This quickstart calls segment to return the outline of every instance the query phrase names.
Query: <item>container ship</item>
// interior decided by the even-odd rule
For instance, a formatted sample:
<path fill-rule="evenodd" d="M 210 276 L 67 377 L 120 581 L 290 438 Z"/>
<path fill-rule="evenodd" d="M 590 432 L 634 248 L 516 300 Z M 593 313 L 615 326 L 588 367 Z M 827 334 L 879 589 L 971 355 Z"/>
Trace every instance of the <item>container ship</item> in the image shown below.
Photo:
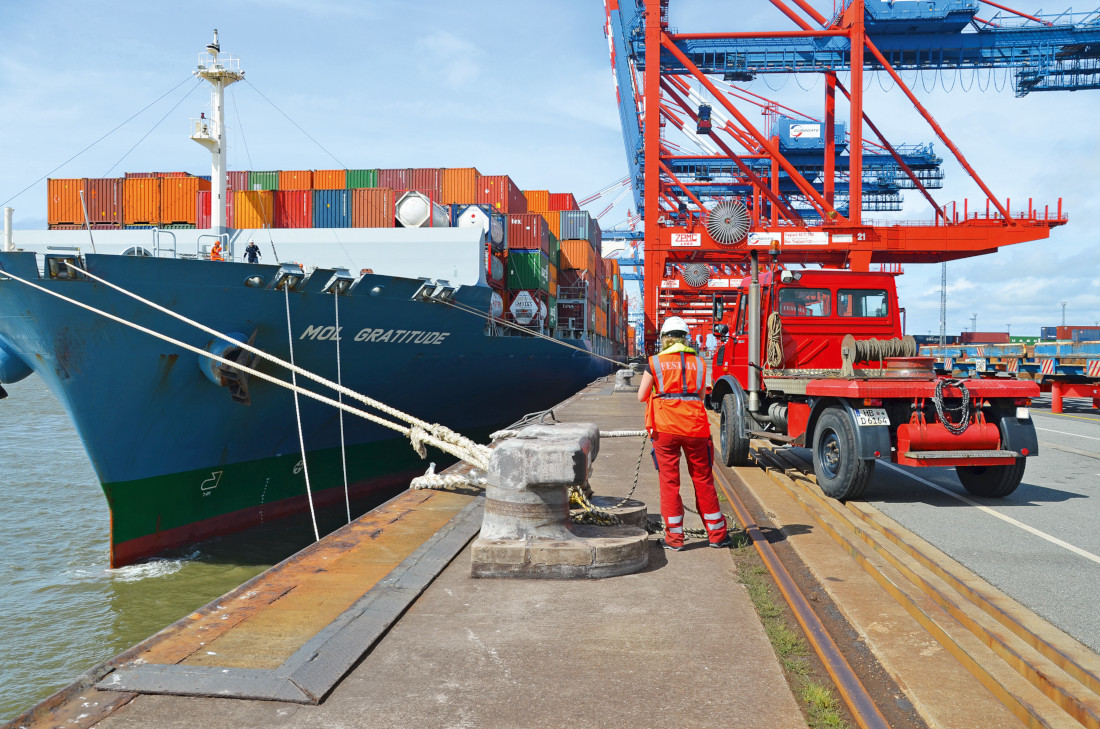
<path fill-rule="evenodd" d="M 104 282 L 432 424 L 437 422 L 478 441 L 527 413 L 550 407 L 614 367 L 630 354 L 623 281 L 614 261 L 602 258 L 599 226 L 569 193 L 522 189 L 507 175 L 482 175 L 476 168 L 237 171 L 226 170 L 223 89 L 243 77 L 238 58 L 221 53 L 216 34 L 194 72 L 212 85 L 211 112 L 191 121 L 191 137 L 212 152 L 211 176 L 134 172 L 117 179 L 53 179 L 48 182 L 49 229 L 13 231 L 9 212 L 0 259 L 0 384 L 39 375 L 69 412 L 105 493 L 111 512 L 110 563 L 116 568 L 170 549 L 405 483 L 427 467 L 404 437 L 368 420 L 340 415 L 340 411 L 250 374 L 249 368 L 289 382 L 288 371 L 115 289 Z M 249 242 L 261 249 L 258 264 L 243 260 Z M 196 349 L 226 358 L 238 367 L 195 353 Z M 173 344 L 128 324 L 175 339 Z"/>

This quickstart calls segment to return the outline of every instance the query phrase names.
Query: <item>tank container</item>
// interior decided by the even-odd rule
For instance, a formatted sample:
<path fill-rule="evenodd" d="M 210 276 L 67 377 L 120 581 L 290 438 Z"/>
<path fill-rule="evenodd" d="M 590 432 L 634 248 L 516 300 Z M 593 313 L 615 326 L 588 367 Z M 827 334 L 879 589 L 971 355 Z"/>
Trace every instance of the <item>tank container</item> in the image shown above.
<path fill-rule="evenodd" d="M 424 193 L 417 191 L 410 191 L 401 195 L 396 204 L 396 220 L 402 227 L 450 227 L 450 216 L 449 211 L 446 207 L 434 202 Z"/>
<path fill-rule="evenodd" d="M 490 241 L 496 250 L 502 250 L 505 242 L 505 218 L 500 214 L 491 212 L 491 207 L 487 205 L 468 205 L 463 207 L 453 206 L 454 213 L 453 222 L 454 227 L 477 227 L 487 234 Z"/>

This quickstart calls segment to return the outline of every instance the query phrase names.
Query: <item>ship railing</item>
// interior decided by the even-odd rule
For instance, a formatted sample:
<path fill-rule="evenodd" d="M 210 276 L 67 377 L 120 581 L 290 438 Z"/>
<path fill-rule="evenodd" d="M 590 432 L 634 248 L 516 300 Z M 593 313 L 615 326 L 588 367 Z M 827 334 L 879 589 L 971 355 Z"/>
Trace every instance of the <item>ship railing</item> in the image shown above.
<path fill-rule="evenodd" d="M 169 254 L 167 257 L 177 258 L 177 240 L 174 232 L 155 227 L 152 229 L 153 237 L 153 253 L 154 257 L 165 257 L 165 254 Z M 169 237 L 171 240 L 171 248 L 167 245 L 162 244 L 162 235 Z"/>
<path fill-rule="evenodd" d="M 196 249 L 195 258 L 208 259 L 210 255 L 210 250 L 212 243 L 203 250 L 202 239 L 207 238 L 211 238 L 222 242 L 222 249 L 225 260 L 232 261 L 233 257 L 230 247 L 229 233 L 224 233 L 220 234 L 201 234 L 196 237 Z"/>

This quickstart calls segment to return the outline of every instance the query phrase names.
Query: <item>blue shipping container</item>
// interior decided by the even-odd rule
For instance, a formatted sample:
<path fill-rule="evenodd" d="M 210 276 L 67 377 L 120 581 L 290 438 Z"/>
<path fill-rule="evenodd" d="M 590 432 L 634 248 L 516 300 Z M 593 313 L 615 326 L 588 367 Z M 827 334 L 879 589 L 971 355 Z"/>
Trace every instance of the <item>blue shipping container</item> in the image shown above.
<path fill-rule="evenodd" d="M 1040 339 L 1045 340 L 1053 340 L 1057 339 L 1057 327 L 1053 326 L 1048 327 L 1041 327 L 1040 332 Z"/>
<path fill-rule="evenodd" d="M 350 228 L 351 222 L 349 192 L 347 189 L 313 190 L 313 228 Z"/>

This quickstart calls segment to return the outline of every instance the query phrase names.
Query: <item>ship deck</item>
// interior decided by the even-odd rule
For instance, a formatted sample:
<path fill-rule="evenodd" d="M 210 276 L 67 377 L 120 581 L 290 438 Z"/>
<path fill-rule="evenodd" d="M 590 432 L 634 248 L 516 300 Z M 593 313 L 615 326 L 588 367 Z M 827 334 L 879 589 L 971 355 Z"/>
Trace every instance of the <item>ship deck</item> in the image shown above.
<path fill-rule="evenodd" d="M 683 553 L 662 552 L 652 535 L 648 567 L 637 574 L 594 580 L 473 579 L 469 544 L 480 526 L 481 496 L 437 491 L 407 492 L 87 674 L 13 722 L 11 726 L 135 727 L 390 726 L 660 726 L 669 722 L 746 727 L 810 726 L 804 689 L 808 680 L 829 674 L 812 656 L 777 656 L 775 616 L 761 618 L 750 594 L 754 577 L 765 572 L 749 542 L 753 534 L 772 545 L 845 654 L 891 727 L 1024 726 L 1025 721 L 995 686 L 1013 686 L 1010 678 L 983 679 L 939 639 L 942 608 L 916 600 L 908 606 L 822 523 L 815 522 L 784 483 L 801 478 L 794 468 L 719 469 L 718 486 L 728 518 L 738 495 L 750 500 L 751 528 L 732 551 L 708 549 L 695 539 Z M 638 429 L 643 417 L 634 393 L 621 393 L 604 382 L 591 385 L 554 410 L 561 421 L 596 422 L 602 430 Z M 603 438 L 590 483 L 597 494 L 620 496 L 630 490 L 639 458 L 639 437 Z M 1037 424 L 1051 461 L 1072 453 L 1087 460 L 1100 454 L 1055 440 L 1079 428 L 1055 427 L 1039 406 Z M 647 456 L 641 464 L 635 495 L 658 513 L 657 478 Z M 916 469 L 881 468 L 875 480 L 895 483 Z M 686 505 L 693 506 L 686 469 L 681 478 Z M 970 661 L 992 662 L 962 641 Z M 1084 410 L 1073 416 L 1082 427 L 1096 424 Z M 1096 655 L 1086 650 L 1079 662 L 1095 666 Z M 115 679 L 129 691 L 104 690 Z M 686 527 L 701 525 L 689 508 Z M 779 618 L 797 632 L 794 617 Z M 937 505 L 922 494 L 918 504 Z"/>

